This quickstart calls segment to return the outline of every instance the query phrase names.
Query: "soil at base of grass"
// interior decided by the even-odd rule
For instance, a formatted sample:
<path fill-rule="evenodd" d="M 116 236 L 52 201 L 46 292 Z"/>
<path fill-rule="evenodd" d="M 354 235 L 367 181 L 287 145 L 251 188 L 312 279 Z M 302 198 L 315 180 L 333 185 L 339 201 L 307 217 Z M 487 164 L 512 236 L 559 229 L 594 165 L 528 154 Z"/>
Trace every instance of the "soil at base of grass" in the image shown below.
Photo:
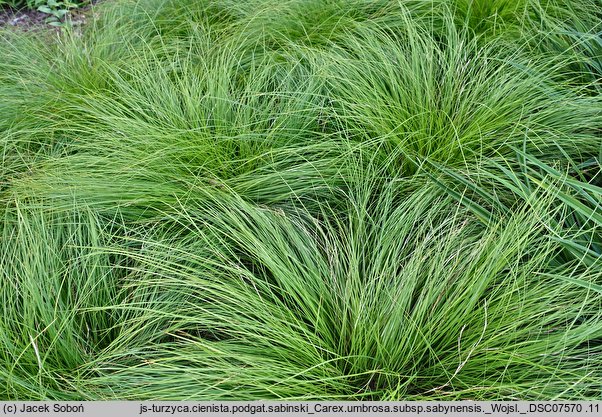
<path fill-rule="evenodd" d="M 42 29 L 46 30 L 50 29 L 59 30 L 60 28 L 48 24 L 47 21 L 49 15 L 35 10 L 24 9 L 16 10 L 7 6 L 0 6 L 0 28 L 7 27 L 14 27 L 25 31 L 38 30 Z M 70 16 L 71 23 L 77 26 L 85 24 L 90 12 L 90 5 L 88 5 L 71 11 Z M 90 3 L 96 4 L 103 0 L 94 0 Z"/>

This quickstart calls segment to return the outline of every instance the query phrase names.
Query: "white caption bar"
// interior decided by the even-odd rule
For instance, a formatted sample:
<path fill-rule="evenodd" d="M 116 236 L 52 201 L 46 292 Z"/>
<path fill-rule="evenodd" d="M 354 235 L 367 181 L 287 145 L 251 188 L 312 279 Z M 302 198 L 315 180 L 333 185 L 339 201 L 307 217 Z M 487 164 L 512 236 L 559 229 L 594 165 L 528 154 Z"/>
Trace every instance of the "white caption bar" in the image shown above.
<path fill-rule="evenodd" d="M 0 403 L 0 414 L 20 416 L 80 416 L 93 417 L 142 416 L 146 417 L 159 416 L 335 416 L 413 416 L 436 417 L 495 417 L 524 416 L 569 417 L 573 416 L 602 417 L 602 402 L 417 402 L 278 402 L 264 401 L 242 402 L 135 402 L 131 401 L 115 402 L 17 402 L 5 401 Z"/>

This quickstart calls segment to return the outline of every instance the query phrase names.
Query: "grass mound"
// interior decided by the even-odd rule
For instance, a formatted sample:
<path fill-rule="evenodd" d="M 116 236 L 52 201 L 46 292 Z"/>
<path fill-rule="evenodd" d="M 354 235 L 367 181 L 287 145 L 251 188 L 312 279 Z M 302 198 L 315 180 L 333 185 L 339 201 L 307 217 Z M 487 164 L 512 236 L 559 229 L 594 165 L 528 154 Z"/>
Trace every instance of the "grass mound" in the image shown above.
<path fill-rule="evenodd" d="M 100 19 L 82 31 L 63 30 L 51 43 L 46 35 L 0 31 L 0 200 L 3 216 L 0 225 L 0 340 L 0 397 L 4 399 L 153 399 L 171 400 L 274 399 L 415 400 L 602 399 L 602 97 L 600 93 L 600 3 L 593 0 L 536 2 L 311 0 L 279 2 L 140 0 L 107 2 L 99 8 Z"/>

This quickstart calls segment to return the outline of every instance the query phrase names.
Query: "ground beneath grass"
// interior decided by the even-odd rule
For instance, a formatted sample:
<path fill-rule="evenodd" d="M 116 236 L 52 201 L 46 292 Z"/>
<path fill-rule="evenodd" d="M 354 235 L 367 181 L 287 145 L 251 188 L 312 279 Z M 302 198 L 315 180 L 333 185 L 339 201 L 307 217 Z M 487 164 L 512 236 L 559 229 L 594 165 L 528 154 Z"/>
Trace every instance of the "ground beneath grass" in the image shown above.
<path fill-rule="evenodd" d="M 49 15 L 35 10 L 24 9 L 16 10 L 7 6 L 0 6 L 0 28 L 5 27 L 9 28 L 12 27 L 27 31 L 38 30 L 60 30 L 60 29 L 47 23 Z M 86 23 L 92 12 L 92 6 L 88 5 L 71 11 L 69 19 L 72 25 L 76 26 L 80 26 Z M 103 0 L 95 0 L 92 4 L 96 4 Z"/>

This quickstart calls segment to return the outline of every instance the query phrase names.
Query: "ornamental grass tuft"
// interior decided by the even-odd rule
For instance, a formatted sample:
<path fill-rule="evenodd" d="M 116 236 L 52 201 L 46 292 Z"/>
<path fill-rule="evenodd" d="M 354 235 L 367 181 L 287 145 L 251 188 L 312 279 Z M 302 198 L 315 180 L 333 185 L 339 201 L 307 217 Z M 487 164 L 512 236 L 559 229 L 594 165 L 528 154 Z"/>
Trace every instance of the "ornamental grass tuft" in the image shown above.
<path fill-rule="evenodd" d="M 116 0 L 96 5 L 98 18 L 81 29 L 66 27 L 52 34 L 0 29 L 0 400 L 602 400 L 602 26 L 602 5 L 598 0 L 496 1 L 289 0 L 284 2 L 217 0 Z"/>

